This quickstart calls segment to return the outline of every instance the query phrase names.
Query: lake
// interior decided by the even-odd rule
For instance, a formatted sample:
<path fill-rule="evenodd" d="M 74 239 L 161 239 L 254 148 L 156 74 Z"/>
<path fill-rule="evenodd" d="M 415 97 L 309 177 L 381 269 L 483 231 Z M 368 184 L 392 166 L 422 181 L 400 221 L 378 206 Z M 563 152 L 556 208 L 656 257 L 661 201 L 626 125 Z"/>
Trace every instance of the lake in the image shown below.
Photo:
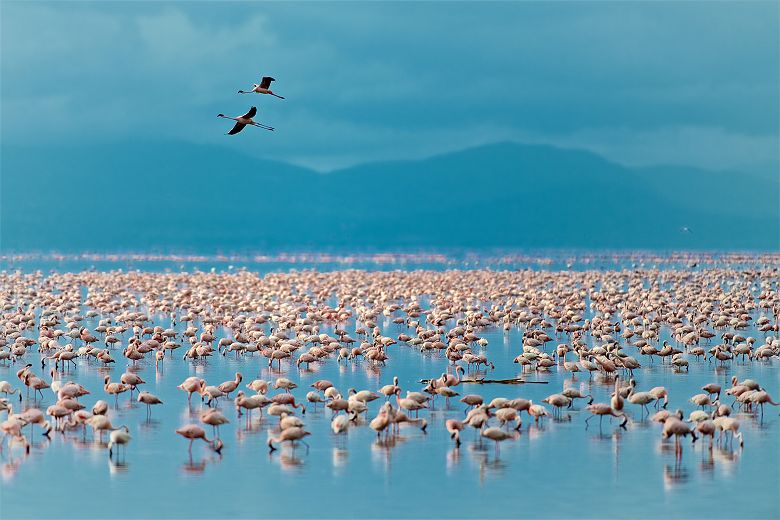
<path fill-rule="evenodd" d="M 661 426 L 641 416 L 639 406 L 625 405 L 630 419 L 625 430 L 605 419 L 601 428 L 596 417 L 586 430 L 586 402 L 578 400 L 558 418 L 544 418 L 538 426 L 525 413 L 519 438 L 502 442 L 499 452 L 473 429 L 463 430 L 463 444 L 457 449 L 444 426 L 445 419 L 463 419 L 465 406 L 453 398 L 448 407 L 438 397 L 433 408 L 420 414 L 429 422 L 426 432 L 406 425 L 395 439 L 380 440 L 366 424 L 353 425 L 346 435 L 334 435 L 330 428 L 331 411 L 310 406 L 302 417 L 310 434 L 308 445 L 268 452 L 268 435 L 276 435 L 277 418 L 255 415 L 249 427 L 236 414 L 232 401 L 219 400 L 219 409 L 232 421 L 220 429 L 225 447 L 219 455 L 196 441 L 189 457 L 186 440 L 173 433 L 181 425 L 198 422 L 198 413 L 206 408 L 196 394 L 189 408 L 186 394 L 175 387 L 189 376 L 203 377 L 213 386 L 243 373 L 241 388 L 252 379 L 286 377 L 299 384 L 292 394 L 302 401 L 312 382 L 326 378 L 345 394 L 348 388 L 377 390 L 397 376 L 402 390 L 421 391 L 420 379 L 435 378 L 452 369 L 441 351 L 425 351 L 399 341 L 387 349 L 389 360 L 378 367 L 364 359 L 336 362 L 335 355 L 306 369 L 287 362 L 272 370 L 260 355 L 215 355 L 204 361 L 182 360 L 183 349 L 176 350 L 159 370 L 150 356 L 137 363 L 137 374 L 147 381 L 140 387 L 158 396 L 165 404 L 153 407 L 150 421 L 145 408 L 125 393 L 115 402 L 102 389 L 105 374 L 117 381 L 129 364 L 118 347 L 111 352 L 117 363 L 106 369 L 82 357 L 60 377 L 80 383 L 92 392 L 81 400 L 89 409 L 98 398 L 108 401 L 113 425 L 127 425 L 133 438 L 124 455 L 111 461 L 105 445 L 78 431 L 52 432 L 50 441 L 36 427 L 29 456 L 17 447 L 1 457 L 0 517 L 5 518 L 54 518 L 313 517 L 593 518 L 614 517 L 651 518 L 777 518 L 780 514 L 780 418 L 776 407 L 766 406 L 763 415 L 736 411 L 746 445 L 708 448 L 709 440 L 684 438 L 682 459 L 676 458 L 673 442 L 661 440 Z M 240 269 L 283 276 L 291 270 L 314 269 L 325 273 L 351 269 L 409 272 L 481 269 L 592 273 L 595 279 L 605 273 L 643 269 L 662 280 L 664 272 L 699 272 L 716 267 L 736 273 L 749 268 L 770 272 L 780 264 L 778 255 L 711 256 L 607 255 L 567 253 L 554 257 L 418 257 L 380 261 L 375 258 L 344 259 L 236 258 L 160 258 L 148 261 L 125 257 L 3 258 L 1 269 L 66 273 L 138 269 L 154 273 L 204 271 L 227 277 Z M 478 393 L 487 401 L 497 396 L 530 398 L 535 403 L 569 385 L 593 395 L 596 402 L 609 402 L 615 381 L 599 373 L 572 375 L 556 365 L 548 371 L 522 371 L 512 360 L 522 352 L 524 326 L 489 326 L 477 331 L 489 343 L 484 350 L 496 369 L 468 375 L 496 379 L 522 377 L 526 384 L 460 384 L 454 388 L 461 394 Z M 689 371 L 678 372 L 657 358 L 651 363 L 621 338 L 619 343 L 644 365 L 633 373 L 640 390 L 662 385 L 670 391 L 669 410 L 682 409 L 686 416 L 697 407 L 687 400 L 709 382 L 731 386 L 731 377 L 756 379 L 775 399 L 780 395 L 778 361 L 733 360 L 724 366 L 689 356 Z M 10 366 L 0 365 L 0 379 L 21 387 L 15 374 L 25 360 L 41 376 L 40 358 L 34 346 L 24 359 Z M 375 320 L 383 335 L 395 338 L 409 328 L 381 314 Z M 355 316 L 345 322 L 320 324 L 319 332 L 333 336 L 337 327 L 358 338 Z M 48 388 L 42 400 L 25 399 L 20 405 L 45 409 L 57 400 Z M 754 321 L 762 313 L 756 308 L 750 328 L 738 332 L 762 342 L 767 333 L 757 331 Z M 152 312 L 153 326 L 172 327 L 170 315 Z M 754 276 L 777 292 L 778 277 Z M 385 397 L 369 404 L 368 421 L 376 415 Z M 82 325 L 93 331 L 103 315 L 85 319 Z M 432 294 L 419 294 L 422 309 L 430 308 Z M 547 353 L 566 340 L 562 334 L 546 346 Z M 592 320 L 595 310 L 586 304 L 582 318 Z M 669 327 L 662 327 L 660 340 L 672 341 Z M 3 284 L 0 293 L 7 302 L 15 299 Z M 25 330 L 23 336 L 38 339 L 37 330 Z M 180 335 L 187 325 L 179 321 L 173 328 Z M 217 340 L 227 334 L 223 327 L 216 328 Z M 9 400 L 18 412 L 19 402 L 14 394 Z M 327 304 L 337 306 L 337 297 L 329 295 Z M 271 334 L 271 323 L 264 324 L 264 334 Z M 587 336 L 589 348 L 599 342 Z M 130 330 L 119 345 L 126 346 Z"/>

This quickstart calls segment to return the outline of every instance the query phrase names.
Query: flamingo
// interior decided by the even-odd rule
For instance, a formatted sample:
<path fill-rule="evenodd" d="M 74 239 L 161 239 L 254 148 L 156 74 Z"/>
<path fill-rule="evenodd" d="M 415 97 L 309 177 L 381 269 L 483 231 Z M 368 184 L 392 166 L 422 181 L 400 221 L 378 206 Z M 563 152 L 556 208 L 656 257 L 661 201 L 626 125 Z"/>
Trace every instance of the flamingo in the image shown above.
<path fill-rule="evenodd" d="M 249 94 L 254 93 L 271 95 L 281 99 L 285 99 L 284 97 L 277 94 L 270 90 L 271 81 L 272 82 L 276 80 L 272 77 L 268 76 L 263 76 L 259 84 L 253 84 L 251 90 L 247 91 L 239 90 L 238 93 L 243 94 Z"/>
<path fill-rule="evenodd" d="M 245 386 L 258 394 L 266 394 L 268 390 L 268 382 L 264 380 L 260 379 L 256 379 L 246 385 Z"/>
<path fill-rule="evenodd" d="M 519 431 L 522 427 L 522 420 L 518 411 L 510 407 L 506 408 L 502 408 L 496 411 L 495 416 L 500 422 L 502 426 L 506 427 L 510 421 L 515 423 L 515 429 Z"/>
<path fill-rule="evenodd" d="M 262 416 L 262 408 L 272 403 L 273 402 L 262 394 L 258 394 L 250 396 L 246 396 L 243 391 L 239 391 L 234 401 L 239 418 L 242 414 L 241 408 L 247 410 L 246 424 L 249 426 L 251 419 L 252 410 L 259 409 Z"/>
<path fill-rule="evenodd" d="M 130 394 L 132 397 L 132 392 L 137 389 L 137 386 L 146 382 L 142 378 L 135 374 L 130 372 L 124 372 L 120 378 L 120 382 L 125 385 L 129 388 Z"/>
<path fill-rule="evenodd" d="M 22 428 L 25 424 L 25 422 L 18 418 L 9 418 L 0 424 L 0 432 L 4 434 L 0 441 L 0 451 L 2 451 L 2 446 L 6 438 L 10 436 L 12 440 L 15 439 L 23 439 L 23 442 L 26 446 L 26 452 L 29 453 L 30 449 L 22 432 Z M 11 444 L 9 441 L 9 448 Z"/>
<path fill-rule="evenodd" d="M 465 423 L 454 419 L 448 419 L 445 424 L 446 430 L 450 433 L 450 437 L 455 440 L 456 447 L 459 447 L 461 443 L 460 438 L 460 432 L 465 428 Z"/>
<path fill-rule="evenodd" d="M 301 427 L 295 426 L 282 430 L 278 437 L 270 437 L 268 440 L 269 451 L 272 452 L 276 450 L 273 444 L 276 443 L 289 442 L 294 447 L 296 441 L 299 441 L 305 445 L 309 450 L 309 445 L 302 439 L 306 436 L 311 434 L 310 432 L 306 431 Z"/>
<path fill-rule="evenodd" d="M 209 409 L 200 414 L 200 421 L 204 424 L 211 425 L 213 429 L 213 433 L 215 437 L 219 438 L 219 427 L 230 422 L 227 418 L 216 409 Z"/>
<path fill-rule="evenodd" d="M 586 419 L 586 430 L 590 419 L 597 415 L 600 417 L 600 428 L 603 421 L 603 417 L 607 415 L 624 418 L 619 426 L 624 429 L 626 429 L 626 425 L 628 418 L 624 413 L 615 411 L 610 404 L 602 403 L 595 403 L 587 406 L 587 411 L 591 413 L 591 416 Z"/>
<path fill-rule="evenodd" d="M 751 394 L 749 398 L 751 402 L 760 406 L 761 413 L 762 417 L 763 415 L 764 404 L 769 404 L 775 406 L 780 406 L 780 402 L 774 402 L 771 397 L 766 391 L 762 390 L 758 390 Z"/>
<path fill-rule="evenodd" d="M 252 106 L 246 114 L 238 117 L 231 117 L 220 114 L 216 117 L 230 119 L 236 121 L 234 127 L 225 135 L 234 135 L 242 131 L 245 126 L 250 125 L 262 128 L 270 131 L 274 131 L 274 128 L 254 121 L 252 118 L 257 114 L 257 108 Z"/>
<path fill-rule="evenodd" d="M 407 423 L 405 424 L 420 425 L 421 432 L 426 433 L 427 425 L 426 419 L 422 418 L 410 419 L 405 413 L 401 412 L 397 412 L 392 418 L 394 424 L 397 432 L 398 431 L 400 424 Z"/>
<path fill-rule="evenodd" d="M 481 434 L 484 437 L 494 441 L 495 445 L 496 457 L 499 453 L 499 443 L 505 440 L 510 439 L 514 439 L 515 435 L 504 431 L 499 428 L 495 427 L 490 427 L 481 432 Z"/>
<path fill-rule="evenodd" d="M 191 403 L 192 395 L 195 393 L 199 393 L 201 386 L 206 382 L 202 379 L 194 376 L 191 376 L 184 380 L 177 388 L 188 393 L 188 403 Z"/>
<path fill-rule="evenodd" d="M 675 415 L 670 415 L 664 423 L 662 434 L 663 440 L 673 436 L 675 437 L 675 452 L 678 458 L 682 456 L 682 447 L 680 443 L 680 437 L 684 437 L 690 434 L 692 438 L 692 442 L 696 442 L 697 438 L 695 431 L 695 427 L 689 426 Z"/>
<path fill-rule="evenodd" d="M 319 393 L 312 391 L 311 391 L 306 394 L 306 400 L 311 403 L 316 407 L 317 403 L 323 403 L 327 402 Z"/>
<path fill-rule="evenodd" d="M 104 379 L 104 389 L 106 393 L 115 395 L 115 404 L 119 405 L 118 404 L 118 395 L 129 390 L 131 388 L 123 383 L 111 382 L 110 375 L 106 375 Z"/>
<path fill-rule="evenodd" d="M 113 456 L 113 449 L 114 445 L 123 446 L 126 454 L 126 445 L 130 442 L 131 438 L 128 427 L 127 426 L 123 426 L 118 429 L 112 431 L 109 436 L 109 441 L 108 445 L 110 458 L 114 457 Z"/>
<path fill-rule="evenodd" d="M 33 395 L 34 397 L 36 392 L 41 395 L 41 399 L 43 396 L 42 390 L 50 387 L 49 383 L 36 376 L 31 372 L 25 372 L 24 383 L 28 388 L 32 388 L 34 390 Z"/>
<path fill-rule="evenodd" d="M 222 383 L 218 385 L 218 389 L 222 392 L 229 398 L 229 394 L 234 391 L 235 391 L 238 386 L 242 380 L 242 375 L 240 372 L 236 372 L 235 376 L 235 380 L 227 381 Z"/>
<path fill-rule="evenodd" d="M 9 382 L 7 381 L 0 381 L 0 393 L 3 393 L 7 396 L 18 392 L 20 400 L 21 400 L 21 393 L 17 391 L 19 390 L 14 388 L 13 388 Z"/>
<path fill-rule="evenodd" d="M 369 423 L 369 427 L 377 432 L 377 437 L 380 437 L 381 435 L 387 428 L 392 422 L 389 412 L 384 409 L 382 409 L 378 415 Z"/>
<path fill-rule="evenodd" d="M 385 385 L 381 388 L 379 390 L 380 393 L 386 396 L 386 400 L 387 400 L 401 390 L 398 384 L 399 380 L 397 376 L 393 376 L 393 385 Z"/>
<path fill-rule="evenodd" d="M 94 433 L 95 431 L 99 431 L 100 440 L 102 443 L 103 433 L 105 431 L 112 431 L 117 429 L 111 423 L 110 419 L 103 415 L 94 415 L 86 421 L 92 428 Z"/>
<path fill-rule="evenodd" d="M 209 440 L 206 436 L 205 430 L 199 426 L 194 424 L 189 424 L 175 430 L 175 432 L 190 441 L 189 448 L 189 452 L 191 456 L 192 445 L 195 439 L 200 439 L 212 447 L 217 453 L 221 453 L 222 445 L 221 441 L 215 440 Z"/>
<path fill-rule="evenodd" d="M 719 433 L 718 438 L 718 442 L 720 443 L 722 435 L 727 432 L 731 432 L 731 442 L 733 442 L 734 437 L 739 437 L 740 443 L 740 447 L 744 447 L 744 442 L 742 432 L 739 432 L 740 423 L 737 419 L 729 417 L 716 417 L 713 421 L 715 425 L 716 429 Z"/>
<path fill-rule="evenodd" d="M 647 409 L 647 405 L 657 400 L 656 398 L 652 393 L 648 392 L 635 392 L 636 382 L 632 377 L 630 380 L 630 391 L 628 395 L 628 399 L 630 403 L 641 406 L 643 410 L 642 414 L 646 411 L 649 416 L 649 410 Z"/>
<path fill-rule="evenodd" d="M 483 404 L 483 398 L 476 394 L 467 394 L 460 399 L 460 403 L 461 402 L 467 405 L 466 409 L 464 411 L 464 415 L 468 413 L 469 410 L 476 406 Z"/>
<path fill-rule="evenodd" d="M 701 388 L 709 395 L 716 395 L 716 400 L 720 399 L 720 394 L 722 389 L 721 385 L 714 383 L 708 383 Z"/>
<path fill-rule="evenodd" d="M 344 415 L 339 415 L 332 419 L 331 424 L 331 428 L 334 434 L 339 434 L 347 431 L 349 424 L 350 420 L 348 416 Z"/>
<path fill-rule="evenodd" d="M 163 402 L 156 396 L 147 391 L 141 391 L 137 397 L 137 401 L 146 405 L 147 409 L 147 418 L 151 417 L 151 406 L 154 405 L 163 404 Z"/>
<path fill-rule="evenodd" d="M 561 408 L 566 407 L 571 407 L 572 399 L 562 394 L 552 394 L 541 401 L 549 404 L 553 406 L 554 414 L 560 415 Z"/>

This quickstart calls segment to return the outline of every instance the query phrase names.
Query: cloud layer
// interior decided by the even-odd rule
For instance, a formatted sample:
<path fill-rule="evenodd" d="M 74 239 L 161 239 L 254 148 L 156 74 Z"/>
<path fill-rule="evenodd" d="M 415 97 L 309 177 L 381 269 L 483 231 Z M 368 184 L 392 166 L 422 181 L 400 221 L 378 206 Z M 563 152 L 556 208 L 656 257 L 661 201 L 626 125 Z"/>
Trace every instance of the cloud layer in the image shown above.
<path fill-rule="evenodd" d="M 419 157 L 499 140 L 537 142 L 585 148 L 627 165 L 684 164 L 709 168 L 776 171 L 778 154 L 778 3 L 670 3 L 351 3 L 84 3 L 6 2 L 2 3 L 2 143 L 41 147 L 87 141 L 162 140 L 237 147 L 254 155 L 325 169 L 371 160 Z M 259 106 L 261 119 L 279 128 L 275 134 L 243 133 L 234 138 L 224 137 L 225 123 L 213 117 L 219 112 L 241 114 L 253 103 Z M 286 101 L 235 94 L 257 80 L 260 74 L 273 74 Z"/>

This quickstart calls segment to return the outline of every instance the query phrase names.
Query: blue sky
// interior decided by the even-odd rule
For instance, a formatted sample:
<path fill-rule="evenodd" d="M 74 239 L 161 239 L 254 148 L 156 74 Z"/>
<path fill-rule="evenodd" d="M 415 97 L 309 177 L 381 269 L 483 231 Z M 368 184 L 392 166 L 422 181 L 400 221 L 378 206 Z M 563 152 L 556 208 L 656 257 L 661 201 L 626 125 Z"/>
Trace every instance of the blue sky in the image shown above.
<path fill-rule="evenodd" d="M 508 140 L 584 148 L 627 165 L 683 164 L 716 169 L 738 169 L 776 173 L 778 157 L 779 17 L 778 2 L 416 3 L 293 2 L 289 3 L 123 2 L 2 2 L 2 144 L 34 147 L 143 140 L 225 145 L 259 157 L 272 158 L 325 170 L 366 161 L 394 158 L 414 158 L 491 142 Z M 216 118 L 217 113 L 240 115 L 253 103 L 260 107 L 260 120 L 278 127 L 276 134 L 246 131 L 233 138 L 223 135 L 230 125 Z M 262 73 L 278 78 L 274 88 L 288 99 L 237 95 L 236 90 L 250 86 Z"/>

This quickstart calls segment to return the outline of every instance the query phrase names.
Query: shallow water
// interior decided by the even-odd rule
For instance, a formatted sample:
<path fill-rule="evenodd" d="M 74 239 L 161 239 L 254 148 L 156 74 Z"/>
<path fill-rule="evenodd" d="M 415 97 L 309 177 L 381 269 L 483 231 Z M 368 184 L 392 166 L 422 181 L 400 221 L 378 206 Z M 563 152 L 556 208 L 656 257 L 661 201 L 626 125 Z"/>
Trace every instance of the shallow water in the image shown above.
<path fill-rule="evenodd" d="M 625 432 L 605 419 L 601 429 L 596 417 L 586 430 L 582 399 L 559 420 L 546 420 L 535 426 L 525 413 L 519 439 L 502 443 L 498 454 L 491 442 L 478 441 L 474 431 L 463 431 L 463 445 L 457 450 L 443 427 L 446 418 L 462 418 L 464 405 L 454 400 L 448 409 L 438 397 L 435 409 L 421 415 L 428 419 L 427 435 L 408 425 L 394 442 L 379 441 L 366 425 L 351 428 L 346 436 L 335 437 L 330 430 L 330 410 L 308 408 L 305 417 L 310 447 L 284 448 L 269 455 L 266 440 L 277 419 L 255 416 L 250 428 L 236 416 L 232 402 L 221 401 L 219 406 L 232 423 L 220 429 L 225 448 L 220 456 L 196 442 L 189 458 L 186 440 L 174 434 L 174 428 L 197 420 L 198 412 L 205 408 L 196 397 L 189 409 L 186 394 L 174 388 L 187 376 L 197 375 L 216 385 L 242 372 L 245 383 L 256 377 L 271 379 L 283 375 L 297 382 L 296 397 L 301 401 L 313 380 L 330 379 L 344 394 L 348 388 L 376 390 L 397 375 L 404 390 L 420 390 L 419 379 L 438 376 L 448 368 L 446 358 L 404 345 L 392 345 L 387 367 L 374 367 L 366 361 L 337 365 L 334 357 L 308 370 L 282 365 L 282 372 L 269 370 L 266 360 L 256 355 L 237 358 L 230 354 L 195 363 L 181 359 L 181 349 L 158 372 L 148 359 L 138 363 L 139 373 L 148 383 L 141 387 L 159 396 L 165 404 L 153 408 L 150 422 L 143 407 L 123 393 L 110 413 L 114 425 L 127 424 L 133 437 L 122 463 L 110 462 L 106 446 L 71 431 L 65 436 L 53 433 L 50 441 L 36 433 L 31 453 L 26 458 L 18 449 L 1 457 L 0 517 L 122 518 L 237 517 L 616 517 L 777 518 L 780 514 L 780 418 L 776 407 L 767 407 L 763 416 L 739 414 L 746 447 L 708 449 L 709 441 L 684 442 L 682 462 L 676 462 L 672 443 L 661 442 L 659 425 L 640 418 L 640 410 L 627 404 L 632 417 Z M 774 397 L 780 395 L 780 371 L 777 364 L 735 362 L 724 368 L 691 359 L 690 373 L 675 373 L 671 367 L 639 357 L 644 367 L 634 373 L 639 390 L 664 385 L 670 390 L 670 409 L 682 408 L 686 415 L 695 408 L 687 399 L 710 381 L 729 386 L 731 375 L 758 380 Z M 527 385 L 458 385 L 459 393 L 480 393 L 487 401 L 495 396 L 522 397 L 538 401 L 568 385 L 580 386 L 599 402 L 608 402 L 614 382 L 581 374 L 575 379 L 554 367 L 550 372 L 526 373 Z M 489 328 L 479 333 L 490 341 L 486 351 L 496 366 L 489 378 L 510 378 L 520 373 L 511 360 L 522 351 L 520 331 Z M 94 393 L 81 399 L 89 408 L 98 398 L 110 401 L 101 389 L 107 372 L 117 381 L 128 361 L 115 351 L 116 365 L 107 370 L 81 360 L 64 378 L 78 381 Z M 396 336 L 405 329 L 386 319 L 378 324 L 386 335 Z M 0 367 L 0 379 L 16 384 L 15 367 Z M 44 409 L 56 400 L 48 389 L 37 405 Z M 382 400 L 370 403 L 369 419 L 374 416 Z M 155 325 L 169 326 L 167 318 L 155 315 Z M 84 323 L 91 330 L 97 325 L 97 317 Z M 344 327 L 354 337 L 354 319 Z M 763 334 L 751 329 L 746 333 L 761 339 Z M 334 328 L 323 325 L 321 331 L 332 335 Z"/>

